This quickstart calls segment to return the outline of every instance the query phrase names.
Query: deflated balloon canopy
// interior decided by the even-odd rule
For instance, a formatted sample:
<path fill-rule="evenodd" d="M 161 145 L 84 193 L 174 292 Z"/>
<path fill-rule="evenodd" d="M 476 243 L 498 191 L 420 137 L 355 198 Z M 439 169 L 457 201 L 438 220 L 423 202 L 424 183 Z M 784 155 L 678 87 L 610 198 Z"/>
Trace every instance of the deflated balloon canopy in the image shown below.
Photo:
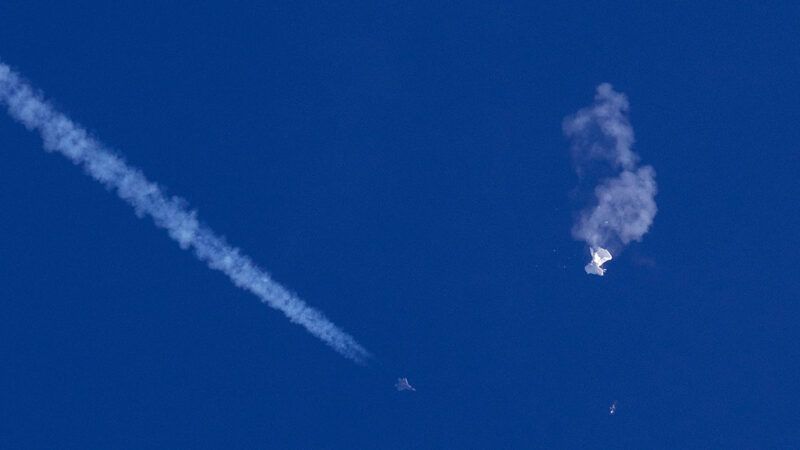
<path fill-rule="evenodd" d="M 606 269 L 602 269 L 602 265 L 606 262 L 613 259 L 612 256 L 608 250 L 601 247 L 596 248 L 591 248 L 590 252 L 592 259 L 585 267 L 586 273 L 600 276 L 604 275 Z"/>

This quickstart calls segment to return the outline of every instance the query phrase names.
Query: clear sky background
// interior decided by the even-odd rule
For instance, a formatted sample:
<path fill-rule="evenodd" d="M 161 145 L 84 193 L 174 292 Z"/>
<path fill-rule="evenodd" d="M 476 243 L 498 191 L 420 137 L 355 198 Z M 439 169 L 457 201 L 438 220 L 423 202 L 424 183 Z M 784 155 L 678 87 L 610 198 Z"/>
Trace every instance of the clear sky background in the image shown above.
<path fill-rule="evenodd" d="M 365 345 L 376 357 L 366 368 L 353 364 L 198 261 L 65 159 L 42 151 L 40 139 L 4 115 L 0 120 L 0 280 L 0 446 L 8 448 L 272 447 L 277 448 L 793 448 L 800 446 L 798 292 L 800 132 L 800 9 L 795 2 L 643 2 L 637 5 L 527 2 L 363 2 L 340 6 L 315 2 L 62 2 L 6 1 L 0 3 L 0 57 L 44 91 L 57 106 L 146 173 L 199 210 L 200 218 Z M 586 247 L 571 238 L 577 180 L 560 126 L 564 117 L 590 104 L 600 82 L 609 82 L 629 97 L 638 154 L 657 171 L 659 212 L 649 233 L 609 263 L 606 277 L 585 276 Z M 397 393 L 392 386 L 397 376 L 408 376 L 418 393 Z M 617 400 L 617 415 L 609 416 L 608 405 Z"/>

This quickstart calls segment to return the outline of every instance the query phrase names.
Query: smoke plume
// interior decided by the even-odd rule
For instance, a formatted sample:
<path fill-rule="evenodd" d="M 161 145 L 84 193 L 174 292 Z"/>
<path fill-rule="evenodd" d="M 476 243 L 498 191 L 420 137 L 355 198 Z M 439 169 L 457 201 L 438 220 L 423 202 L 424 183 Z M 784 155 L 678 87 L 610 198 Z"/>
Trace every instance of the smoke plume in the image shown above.
<path fill-rule="evenodd" d="M 654 198 L 657 192 L 654 169 L 650 166 L 639 166 L 639 156 L 633 152 L 634 134 L 628 119 L 629 104 L 625 95 L 615 91 L 610 84 L 604 83 L 597 87 L 594 104 L 565 119 L 563 125 L 564 134 L 570 139 L 573 161 L 584 192 L 589 199 L 589 206 L 580 213 L 572 231 L 573 237 L 587 243 L 593 256 L 598 249 L 610 249 L 614 254 L 632 241 L 640 241 L 651 225 L 657 210 Z"/>

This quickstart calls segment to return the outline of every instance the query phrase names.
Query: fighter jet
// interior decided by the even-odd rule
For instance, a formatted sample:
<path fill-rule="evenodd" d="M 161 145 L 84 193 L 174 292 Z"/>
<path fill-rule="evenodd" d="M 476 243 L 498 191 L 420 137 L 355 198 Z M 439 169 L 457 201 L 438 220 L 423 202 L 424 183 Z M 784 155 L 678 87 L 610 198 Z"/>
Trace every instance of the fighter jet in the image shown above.
<path fill-rule="evenodd" d="M 417 391 L 414 387 L 410 385 L 407 379 L 408 378 L 403 377 L 402 378 L 398 378 L 398 380 L 395 386 L 398 391 Z"/>

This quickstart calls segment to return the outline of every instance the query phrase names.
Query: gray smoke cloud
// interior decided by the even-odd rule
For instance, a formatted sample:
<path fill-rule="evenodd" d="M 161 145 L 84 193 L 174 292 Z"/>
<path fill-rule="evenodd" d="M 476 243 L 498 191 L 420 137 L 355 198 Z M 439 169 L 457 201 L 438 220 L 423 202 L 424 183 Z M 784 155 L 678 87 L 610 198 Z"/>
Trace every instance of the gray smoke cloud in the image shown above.
<path fill-rule="evenodd" d="M 61 153 L 132 206 L 139 217 L 150 216 L 158 227 L 165 229 L 169 235 L 183 249 L 192 249 L 195 256 L 211 268 L 226 274 L 235 285 L 252 293 L 269 306 L 282 312 L 293 322 L 301 325 L 313 335 L 322 340 L 340 354 L 358 363 L 364 363 L 370 355 L 355 339 L 336 326 L 319 311 L 309 306 L 305 302 L 276 282 L 250 259 L 198 221 L 195 212 L 180 198 L 166 195 L 162 188 L 147 179 L 139 170 L 128 165 L 118 156 L 61 113 L 57 111 L 6 65 L 0 62 L 0 104 L 6 104 L 9 115 L 31 130 L 39 131 L 45 150 Z"/>
<path fill-rule="evenodd" d="M 588 207 L 582 211 L 572 231 L 573 237 L 587 243 L 592 249 L 605 248 L 616 252 L 632 241 L 640 241 L 651 225 L 657 210 L 654 198 L 657 192 L 654 169 L 650 166 L 639 166 L 639 156 L 632 151 L 634 133 L 628 119 L 629 104 L 626 95 L 615 91 L 610 84 L 604 83 L 597 87 L 594 104 L 564 119 L 563 131 L 570 140 L 573 159 L 578 176 L 593 189 L 593 197 Z"/>

